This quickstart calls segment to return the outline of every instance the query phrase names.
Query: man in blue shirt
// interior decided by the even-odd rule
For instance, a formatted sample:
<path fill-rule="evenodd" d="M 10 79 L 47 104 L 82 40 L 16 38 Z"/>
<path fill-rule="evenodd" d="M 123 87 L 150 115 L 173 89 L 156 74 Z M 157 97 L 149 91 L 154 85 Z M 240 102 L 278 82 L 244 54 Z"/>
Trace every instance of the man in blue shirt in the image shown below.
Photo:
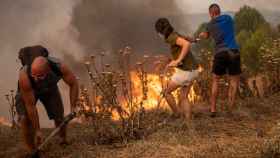
<path fill-rule="evenodd" d="M 226 74 L 230 75 L 229 76 L 230 82 L 228 93 L 229 106 L 231 110 L 234 106 L 236 93 L 239 86 L 239 80 L 241 72 L 239 47 L 236 42 L 234 34 L 234 23 L 232 18 L 228 15 L 221 15 L 221 11 L 219 5 L 215 4 L 211 4 L 209 8 L 209 14 L 212 20 L 208 24 L 205 32 L 200 33 L 198 37 L 207 39 L 211 36 L 215 41 L 215 45 L 214 58 L 212 70 L 213 76 L 212 88 L 211 103 L 211 116 L 215 117 L 216 113 L 216 102 L 218 94 L 218 82 L 221 77 Z"/>

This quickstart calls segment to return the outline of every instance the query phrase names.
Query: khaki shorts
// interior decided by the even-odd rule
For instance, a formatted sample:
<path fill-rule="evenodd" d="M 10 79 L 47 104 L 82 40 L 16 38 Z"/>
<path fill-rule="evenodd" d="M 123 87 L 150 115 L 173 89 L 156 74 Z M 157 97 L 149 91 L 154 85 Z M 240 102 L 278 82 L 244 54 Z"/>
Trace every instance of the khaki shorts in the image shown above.
<path fill-rule="evenodd" d="M 199 75 L 199 70 L 197 69 L 198 70 L 187 71 L 180 69 L 176 68 L 175 71 L 175 72 L 171 78 L 171 81 L 178 85 L 185 86 L 187 86 L 192 83 L 192 81 L 196 79 Z"/>

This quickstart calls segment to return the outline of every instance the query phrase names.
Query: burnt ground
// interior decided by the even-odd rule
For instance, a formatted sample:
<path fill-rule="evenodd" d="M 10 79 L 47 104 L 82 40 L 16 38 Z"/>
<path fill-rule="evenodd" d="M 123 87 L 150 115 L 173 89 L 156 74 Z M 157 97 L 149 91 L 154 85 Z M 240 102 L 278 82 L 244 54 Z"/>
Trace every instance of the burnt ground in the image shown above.
<path fill-rule="evenodd" d="M 172 118 L 169 112 L 163 110 L 146 112 L 143 122 L 143 127 L 141 136 L 137 139 L 129 139 L 129 141 L 123 142 L 116 140 L 109 143 L 97 143 L 96 139 L 99 139 L 92 125 L 71 124 L 68 129 L 70 146 L 59 146 L 55 138 L 45 147 L 41 157 L 54 158 L 58 157 L 69 158 L 89 158 L 93 157 L 102 158 L 109 158 L 113 157 L 120 158 L 147 158 L 151 157 L 158 158 L 178 158 L 188 157 L 199 158 L 222 158 L 273 157 L 278 157 L 280 142 L 278 124 L 280 116 L 280 92 L 264 99 L 254 98 L 248 98 L 238 102 L 238 108 L 234 113 L 220 112 L 218 116 L 214 118 L 209 117 L 207 110 L 207 105 L 198 105 L 194 108 L 195 114 L 192 122 L 187 122 L 179 118 Z M 19 131 L 2 126 L 0 129 L 0 158 L 12 158 L 10 157 L 20 158 L 24 157 L 25 153 L 22 147 L 20 135 Z M 45 135 L 49 134 L 52 129 L 43 129 Z"/>

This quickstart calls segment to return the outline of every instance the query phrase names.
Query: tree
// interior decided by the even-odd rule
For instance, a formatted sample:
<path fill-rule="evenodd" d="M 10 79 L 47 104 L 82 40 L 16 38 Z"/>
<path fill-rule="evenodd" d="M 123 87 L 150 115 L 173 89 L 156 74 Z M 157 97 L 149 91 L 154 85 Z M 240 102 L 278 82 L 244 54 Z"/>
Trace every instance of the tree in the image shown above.
<path fill-rule="evenodd" d="M 247 41 L 249 38 L 250 40 L 250 38 L 252 34 L 250 33 L 246 30 L 241 30 L 237 36 L 236 35 L 236 39 L 240 47 L 241 50 L 242 48 Z"/>
<path fill-rule="evenodd" d="M 257 10 L 248 6 L 244 6 L 234 15 L 235 25 L 236 37 L 241 49 L 242 64 L 243 63 L 246 67 L 248 72 L 252 74 L 254 74 L 258 73 L 261 67 L 261 53 L 260 48 L 262 45 L 267 39 L 267 37 L 272 36 L 272 31 L 271 27 L 268 22 L 264 19 L 263 15 Z"/>
<path fill-rule="evenodd" d="M 251 72 L 249 73 L 255 74 L 259 72 L 262 65 L 261 56 L 262 54 L 261 47 L 266 41 L 269 35 L 269 31 L 267 27 L 263 26 L 261 27 L 259 27 L 247 40 L 242 38 L 246 35 L 247 36 L 245 31 L 239 33 L 239 40 L 243 40 L 244 44 L 241 48 L 241 55 L 243 63 L 248 69 Z"/>
<path fill-rule="evenodd" d="M 278 24 L 273 31 L 274 31 L 273 33 L 274 37 L 273 35 L 274 38 L 279 38 L 280 36 L 280 24 Z"/>
<path fill-rule="evenodd" d="M 248 6 L 243 6 L 245 7 L 240 8 L 240 10 L 236 13 L 234 17 L 235 23 L 236 34 L 238 34 L 240 31 L 245 30 L 252 33 L 256 31 L 260 25 L 267 24 L 263 16 L 259 11 L 254 8 L 252 8 Z"/>

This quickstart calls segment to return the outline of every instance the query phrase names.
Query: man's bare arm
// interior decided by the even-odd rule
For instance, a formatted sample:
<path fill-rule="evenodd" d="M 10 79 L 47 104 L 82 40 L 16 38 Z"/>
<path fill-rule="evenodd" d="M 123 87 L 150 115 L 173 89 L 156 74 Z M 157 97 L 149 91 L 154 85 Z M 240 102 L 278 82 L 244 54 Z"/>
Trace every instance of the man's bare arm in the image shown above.
<path fill-rule="evenodd" d="M 185 38 L 178 37 L 176 40 L 176 44 L 182 48 L 180 54 L 176 60 L 178 64 L 179 63 L 185 58 L 185 57 L 190 50 L 190 42 L 184 39 Z"/>
<path fill-rule="evenodd" d="M 184 40 L 185 39 L 189 42 L 191 43 L 196 42 L 196 39 L 193 37 L 188 36 L 184 36 Z"/>
<path fill-rule="evenodd" d="M 77 101 L 78 99 L 79 91 L 79 87 L 78 82 L 75 76 L 72 72 L 66 65 L 62 64 L 61 65 L 61 71 L 63 75 L 63 79 L 66 84 L 70 87 L 70 97 L 71 111 L 73 111 L 76 106 Z"/>
<path fill-rule="evenodd" d="M 24 102 L 24 105 L 27 111 L 27 115 L 29 120 L 31 121 L 32 125 L 36 132 L 40 130 L 40 127 L 38 113 L 36 107 L 36 101 L 32 87 L 27 74 L 22 70 L 21 69 L 19 76 L 19 83 L 20 93 Z"/>
<path fill-rule="evenodd" d="M 199 34 L 199 38 L 202 39 L 208 39 L 209 37 L 209 32 L 202 32 Z"/>

